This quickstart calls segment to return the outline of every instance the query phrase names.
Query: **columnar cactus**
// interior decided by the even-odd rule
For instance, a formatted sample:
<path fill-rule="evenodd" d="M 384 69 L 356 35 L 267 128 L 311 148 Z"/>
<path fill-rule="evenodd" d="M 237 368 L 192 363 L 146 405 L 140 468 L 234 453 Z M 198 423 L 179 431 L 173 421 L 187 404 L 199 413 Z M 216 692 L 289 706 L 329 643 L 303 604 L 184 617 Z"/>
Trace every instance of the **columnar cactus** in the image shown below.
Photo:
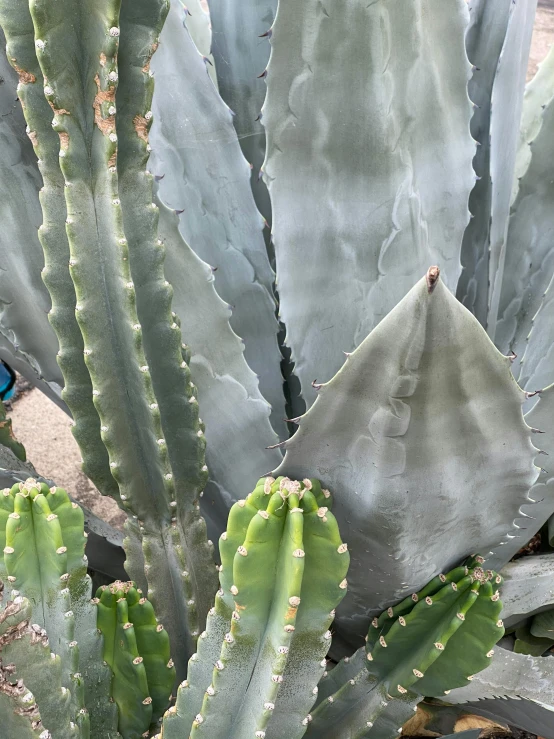
<path fill-rule="evenodd" d="M 110 672 L 101 662 L 101 641 L 96 630 L 96 607 L 91 601 L 91 581 L 86 569 L 84 519 L 82 510 L 69 497 L 65 490 L 29 479 L 0 492 L 0 544 L 3 554 L 0 564 L 0 575 L 13 589 L 14 598 L 20 594 L 28 600 L 33 616 L 33 622 L 47 634 L 50 649 L 60 664 L 62 684 L 71 696 L 71 719 L 81 725 L 91 721 L 93 735 L 102 730 L 107 733 L 118 723 L 114 705 L 109 703 Z"/>
<path fill-rule="evenodd" d="M 368 634 L 367 647 L 368 672 L 386 683 L 387 692 L 394 696 L 405 694 L 408 689 L 427 696 L 439 696 L 470 681 L 475 673 L 484 669 L 490 664 L 494 646 L 505 633 L 500 616 L 502 608 L 499 591 L 502 580 L 501 576 L 482 567 L 483 557 L 477 556 L 447 574 L 437 576 L 422 590 L 390 608 L 373 621 Z"/>
<path fill-rule="evenodd" d="M 162 625 L 158 623 L 152 605 L 132 583 L 115 582 L 112 586 L 102 586 L 98 591 L 94 600 L 98 608 L 97 626 L 103 637 L 103 658 L 113 672 L 111 694 L 119 709 L 119 730 L 124 739 L 131 739 L 148 734 L 148 727 L 157 721 L 167 707 L 175 679 L 175 669 L 170 656 L 168 636 Z"/>
<path fill-rule="evenodd" d="M 366 649 L 356 653 L 351 665 L 342 663 L 337 668 L 344 684 L 332 693 L 325 686 L 327 680 L 336 688 L 337 681 L 332 673 L 322 683 L 324 697 L 312 714 L 308 735 L 324 739 L 346 730 L 349 738 L 380 735 L 380 731 L 390 730 L 392 718 L 405 720 L 421 696 L 445 696 L 453 689 L 465 685 L 490 664 L 494 653 L 493 647 L 505 632 L 500 615 L 502 608 L 499 592 L 503 579 L 495 572 L 482 569 L 483 557 L 475 556 L 445 575 L 441 573 L 424 588 L 374 618 L 368 633 Z M 377 734 L 367 733 L 372 728 Z"/>
<path fill-rule="evenodd" d="M 46 259 L 44 278 L 52 297 L 51 321 L 60 341 L 59 362 L 66 382 L 65 397 L 73 415 L 75 435 L 83 451 L 85 470 L 104 494 L 112 495 L 134 521 L 135 542 L 129 549 L 127 570 L 136 581 L 148 581 L 148 593 L 169 630 L 174 656 L 181 672 L 193 651 L 217 586 L 217 574 L 198 501 L 209 474 L 204 460 L 205 440 L 195 390 L 182 350 L 181 332 L 171 310 L 172 288 L 163 273 L 164 246 L 157 234 L 158 208 L 152 202 L 152 175 L 144 170 L 149 156 L 148 132 L 152 121 L 153 80 L 149 67 L 168 8 L 167 0 L 144 1 L 121 4 L 120 0 L 96 2 L 34 0 L 0 1 L 0 20 L 7 36 L 8 59 L 20 75 L 20 92 L 29 133 L 40 162 L 44 185 L 41 198 L 44 218 L 40 233 Z"/>
<path fill-rule="evenodd" d="M 86 739 L 89 735 L 89 720 L 85 711 L 76 716 L 71 710 L 71 692 L 62 685 L 62 665 L 59 657 L 52 654 L 50 644 L 45 630 L 31 621 L 32 609 L 28 600 L 16 594 L 0 608 L 0 714 L 2 718 L 2 736 L 25 739 L 32 736 L 38 736 L 42 739 L 56 739 L 60 737 L 71 739 Z M 4 585 L 0 581 L 0 607 L 2 603 Z M 55 733 L 51 734 L 47 727 L 51 728 Z"/>
<path fill-rule="evenodd" d="M 175 707 L 166 714 L 163 725 L 163 739 L 176 739 L 189 734 L 192 738 L 209 737 L 213 739 L 248 736 L 263 737 L 301 737 L 307 728 L 306 716 L 317 695 L 317 684 L 325 668 L 332 633 L 328 630 L 334 616 L 334 609 L 346 593 L 349 555 L 330 509 L 330 494 L 315 480 L 293 481 L 286 477 L 260 479 L 255 489 L 245 500 L 238 501 L 231 510 L 227 529 L 220 541 L 221 562 L 220 587 L 206 629 L 199 641 L 198 652 L 190 659 L 188 678 L 179 688 Z"/>

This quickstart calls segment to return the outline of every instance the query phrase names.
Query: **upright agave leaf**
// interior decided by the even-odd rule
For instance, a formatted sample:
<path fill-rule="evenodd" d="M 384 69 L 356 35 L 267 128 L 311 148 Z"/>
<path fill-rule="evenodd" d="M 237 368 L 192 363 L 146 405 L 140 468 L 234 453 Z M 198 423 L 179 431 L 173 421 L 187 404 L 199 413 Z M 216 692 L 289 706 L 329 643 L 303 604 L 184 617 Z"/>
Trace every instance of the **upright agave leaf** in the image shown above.
<path fill-rule="evenodd" d="M 233 309 L 231 327 L 244 340 L 246 361 L 258 376 L 262 394 L 273 408 L 273 424 L 278 433 L 285 435 L 284 402 L 277 335 L 278 327 L 272 290 L 274 276 L 270 266 L 263 236 L 263 220 L 256 208 L 249 184 L 250 170 L 242 155 L 232 123 L 232 115 L 221 99 L 206 73 L 205 64 L 183 24 L 185 17 L 180 0 L 172 0 L 170 11 L 160 38 L 160 45 L 151 63 L 156 83 L 153 107 L 154 121 L 150 135 L 152 153 L 150 169 L 159 179 L 159 196 L 165 204 L 180 212 L 180 230 L 185 240 L 202 260 L 214 267 L 216 288 L 219 294 Z"/>
<path fill-rule="evenodd" d="M 271 38 L 272 52 L 267 74 L 268 90 L 262 117 L 267 137 L 265 172 L 273 207 L 273 233 L 282 316 L 304 399 L 310 404 L 316 397 L 310 382 L 330 379 L 343 362 L 343 351 L 352 351 L 411 287 L 414 274 L 423 274 L 429 264 L 439 263 L 447 283 L 454 290 L 460 271 L 460 245 L 469 217 L 467 201 L 476 177 L 470 165 L 476 148 L 469 131 L 471 108 L 467 92 L 470 67 L 463 42 L 469 13 L 465 0 L 395 0 L 365 3 L 324 0 L 280 0 Z"/>
<path fill-rule="evenodd" d="M 204 9 L 200 0 L 180 0 L 183 6 L 187 17 L 186 24 L 189 32 L 198 50 L 207 63 L 207 71 L 213 83 L 217 86 L 217 78 L 214 63 L 213 55 L 211 54 L 212 38 L 212 29 L 209 15 Z"/>
<path fill-rule="evenodd" d="M 485 555 L 502 542 L 505 561 L 531 534 L 518 528 L 523 515 L 534 516 L 533 526 L 539 527 L 554 508 L 553 502 L 546 511 L 526 497 L 539 472 L 533 463 L 537 451 L 531 442 L 532 432 L 523 419 L 521 408 L 525 396 L 512 377 L 509 359 L 499 353 L 475 318 L 459 303 L 438 278 L 438 268 L 431 268 L 428 273 L 372 332 L 329 383 L 320 387 L 318 400 L 301 420 L 297 433 L 286 443 L 286 456 L 277 473 L 302 478 L 312 473 L 335 494 L 337 519 L 351 552 L 348 595 L 337 611 L 338 636 L 357 642 L 363 638 L 371 615 L 422 586 L 434 576 L 477 551 Z"/>
<path fill-rule="evenodd" d="M 264 71 L 269 60 L 270 48 L 266 39 L 270 34 L 277 7 L 277 0 L 209 0 L 210 13 L 213 33 L 212 50 L 216 67 L 219 91 L 223 99 L 234 113 L 233 120 L 244 155 L 252 167 L 252 187 L 257 207 L 268 222 L 271 223 L 271 207 L 266 186 L 261 180 L 260 173 L 265 154 L 265 132 L 259 119 L 266 91 L 264 80 Z"/>
<path fill-rule="evenodd" d="M 537 0 L 519 0 L 513 4 L 505 40 L 500 58 L 493 89 L 490 133 L 492 142 L 491 149 L 490 174 L 492 182 L 491 202 L 490 253 L 489 273 L 490 291 L 490 304 L 487 329 L 491 337 L 496 337 L 496 325 L 499 314 L 499 303 L 503 286 L 503 273 L 509 247 L 506 241 L 514 172 L 528 61 Z"/>
<path fill-rule="evenodd" d="M 213 272 L 190 248 L 179 232 L 177 215 L 158 201 L 160 211 L 159 232 L 166 249 L 166 267 L 168 276 L 174 287 L 173 309 L 182 317 L 183 336 L 191 349 L 190 366 L 193 380 L 198 390 L 198 398 L 203 420 L 206 426 L 206 456 L 210 477 L 201 502 L 203 514 L 208 524 L 209 534 L 215 541 L 224 530 L 229 509 L 234 502 L 244 496 L 245 486 L 258 475 L 260 470 L 267 471 L 281 460 L 280 450 L 264 448 L 275 444 L 276 438 L 269 421 L 270 410 L 259 390 L 255 376 L 246 363 L 241 342 L 229 326 L 230 311 L 215 290 Z"/>
<path fill-rule="evenodd" d="M 491 146 L 501 147 L 505 145 L 502 140 L 491 140 L 491 99 L 500 56 L 505 39 L 511 10 L 513 6 L 512 0 L 502 0 L 492 3 L 487 0 L 474 0 L 470 5 L 470 23 L 466 37 L 466 46 L 469 59 L 473 66 L 473 74 L 468 86 L 469 95 L 475 107 L 471 123 L 471 132 L 478 144 L 473 163 L 478 179 L 470 195 L 469 208 L 473 216 L 464 233 L 461 252 L 462 270 L 457 288 L 457 297 L 478 319 L 482 325 L 486 327 L 489 295 L 489 244 L 491 213 L 492 187 L 490 174 Z"/>
<path fill-rule="evenodd" d="M 526 86 L 524 96 L 515 169 L 512 197 L 512 203 L 516 199 L 519 188 L 519 181 L 525 174 L 531 161 L 531 145 L 541 128 L 543 120 L 543 110 L 550 102 L 554 96 L 554 47 L 551 48 L 547 56 L 538 66 L 538 70 L 535 76 Z"/>
<path fill-rule="evenodd" d="M 552 135 L 554 128 L 554 54 L 552 50 L 528 88 L 522 128 L 532 140 L 519 153 L 519 166 L 526 169 L 518 182 L 517 193 L 510 218 L 506 246 L 506 257 L 500 297 L 499 316 L 494 342 L 504 351 L 512 350 L 515 354 L 514 371 L 521 386 L 533 392 L 554 383 L 553 319 L 554 311 L 554 250 L 553 246 L 554 220 L 552 205 L 554 194 L 552 171 L 554 164 L 554 145 Z M 548 426 L 553 422 L 549 419 L 545 419 Z"/>

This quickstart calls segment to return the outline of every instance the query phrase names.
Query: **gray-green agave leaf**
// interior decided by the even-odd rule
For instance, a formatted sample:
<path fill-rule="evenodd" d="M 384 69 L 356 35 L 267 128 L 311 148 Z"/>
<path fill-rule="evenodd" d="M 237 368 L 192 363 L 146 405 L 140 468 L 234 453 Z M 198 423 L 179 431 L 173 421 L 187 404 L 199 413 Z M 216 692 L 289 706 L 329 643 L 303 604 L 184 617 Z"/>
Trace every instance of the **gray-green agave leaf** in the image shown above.
<path fill-rule="evenodd" d="M 351 553 L 348 595 L 337 611 L 338 635 L 354 643 L 364 637 L 370 615 L 405 596 L 473 552 L 480 551 L 485 556 L 498 546 L 495 562 L 503 565 L 530 536 L 518 526 L 523 513 L 534 517 L 533 526 L 539 527 L 553 511 L 552 500 L 544 509 L 527 497 L 539 471 L 533 464 L 537 451 L 532 442 L 532 432 L 524 420 L 521 407 L 525 396 L 512 377 L 509 359 L 498 352 L 477 320 L 459 303 L 438 278 L 438 268 L 431 268 L 426 278 L 422 279 L 356 350 L 333 379 L 319 388 L 319 398 L 301 421 L 297 433 L 287 443 L 285 460 L 277 472 L 299 478 L 315 474 L 336 496 L 335 512 Z"/>
<path fill-rule="evenodd" d="M 280 0 L 271 38 L 272 51 L 266 77 L 268 92 L 261 115 L 268 141 L 264 173 L 271 197 L 280 310 L 304 398 L 309 406 L 317 396 L 310 383 L 329 380 L 340 367 L 344 351 L 352 351 L 409 290 L 416 275 L 423 274 L 430 264 L 439 263 L 448 287 L 454 290 L 460 271 L 460 244 L 469 218 L 468 197 L 476 179 L 471 163 L 476 147 L 468 129 L 472 111 L 466 87 L 471 73 L 463 38 L 469 20 L 466 0 L 429 0 L 337 3 L 330 0 Z"/>

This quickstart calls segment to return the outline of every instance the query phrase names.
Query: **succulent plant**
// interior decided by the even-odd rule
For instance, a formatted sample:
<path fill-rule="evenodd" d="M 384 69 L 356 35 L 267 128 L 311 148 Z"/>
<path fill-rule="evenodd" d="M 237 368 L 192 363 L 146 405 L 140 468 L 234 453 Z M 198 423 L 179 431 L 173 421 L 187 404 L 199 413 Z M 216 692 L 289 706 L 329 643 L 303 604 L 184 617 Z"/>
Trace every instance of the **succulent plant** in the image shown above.
<path fill-rule="evenodd" d="M 180 0 L 0 0 L 0 24 L 7 36 L 0 91 L 0 181 L 4 229 L 0 236 L 0 355 L 33 380 L 72 416 L 85 472 L 125 513 L 126 584 L 118 582 L 98 593 L 104 648 L 83 560 L 82 514 L 67 495 L 32 474 L 7 425 L 1 452 L 2 477 L 17 485 L 0 497 L 0 534 L 5 537 L 1 575 L 26 598 L 57 654 L 61 681 L 71 697 L 58 727 L 32 675 L 23 675 L 8 703 L 31 729 L 129 737 L 159 728 L 171 655 L 180 687 L 176 706 L 164 719 L 163 735 L 392 736 L 416 703 L 418 686 L 453 703 L 522 693 L 499 676 L 513 658 L 519 683 L 527 674 L 550 686 L 549 664 L 499 648 L 487 667 L 492 639 L 501 636 L 488 571 L 499 571 L 554 513 L 554 479 L 541 452 L 554 455 L 551 258 L 553 52 L 523 94 L 536 0 L 349 1 L 339 8 L 328 0 L 211 0 L 212 58 L 208 60 L 209 23 L 198 3 L 184 9 Z M 261 558 L 252 556 L 250 527 L 266 521 L 290 528 L 301 514 L 306 537 L 312 520 L 347 554 L 326 558 L 326 569 L 306 545 L 302 586 L 315 598 L 306 624 L 301 603 L 288 653 L 281 655 L 283 684 L 272 681 L 277 655 L 263 652 L 272 629 L 281 623 L 271 604 L 292 591 L 289 577 L 268 578 L 253 621 L 232 619 L 235 601 L 252 596 L 227 578 L 248 571 L 248 582 L 265 574 L 257 561 L 273 561 L 290 541 L 277 536 Z M 508 566 L 506 608 L 511 628 L 525 621 L 516 650 L 538 636 L 536 611 L 552 605 L 542 575 L 534 570 L 536 587 L 525 591 L 522 567 Z M 419 654 L 403 646 L 401 621 L 415 627 L 430 597 L 434 605 L 474 600 L 462 625 L 448 640 L 448 628 L 427 629 L 423 619 Z M 553 701 L 529 676 L 524 729 L 540 724 Z M 168 631 L 154 640 L 156 665 L 127 613 L 139 605 L 150 638 L 157 632 L 154 612 Z M 436 577 L 479 550 L 486 560 L 459 579 L 456 591 Z M 466 666 L 456 641 L 475 633 L 479 659 Z M 342 661 L 320 682 L 319 706 L 310 714 L 325 652 Z M 357 651 L 375 618 L 386 648 L 377 639 L 370 653 Z M 341 604 L 335 576 L 350 555 L 349 588 Z M 271 469 L 270 496 L 262 481 L 241 507 L 243 491 Z M 438 588 L 416 605 L 405 597 L 426 587 Z M 430 678 L 445 664 L 452 691 Z M 320 491 L 332 489 L 336 521 Z M 116 654 L 114 634 L 125 631 L 125 649 Z M 328 577 L 334 584 L 323 599 L 314 595 Z M 22 697 L 33 694 L 28 717 L 20 714 Z M 336 604 L 332 644 L 325 635 Z M 276 703 L 270 717 L 255 702 Z M 477 618 L 487 602 L 486 626 Z"/>

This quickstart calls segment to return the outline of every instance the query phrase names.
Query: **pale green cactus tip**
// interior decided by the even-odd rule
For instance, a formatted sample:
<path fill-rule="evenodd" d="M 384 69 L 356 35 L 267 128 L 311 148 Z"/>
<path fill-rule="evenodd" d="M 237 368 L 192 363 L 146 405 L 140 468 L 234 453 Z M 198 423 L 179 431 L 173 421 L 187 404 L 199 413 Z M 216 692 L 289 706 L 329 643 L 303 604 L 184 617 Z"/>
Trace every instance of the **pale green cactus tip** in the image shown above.
<path fill-rule="evenodd" d="M 317 480 L 307 479 L 300 481 L 281 476 L 261 478 L 252 493 L 235 503 L 229 514 L 227 530 L 220 538 L 220 589 L 208 618 L 206 631 L 200 636 L 197 653 L 190 659 L 188 679 L 179 686 L 176 706 L 169 709 L 164 716 L 164 736 L 173 736 L 174 731 L 191 732 L 191 737 L 208 735 L 214 739 L 227 737 L 236 726 L 246 735 L 264 737 L 271 727 L 278 727 L 279 735 L 285 736 L 287 721 L 293 722 L 298 732 L 317 695 L 317 684 L 324 670 L 332 635 L 329 629 L 337 606 L 346 593 L 349 561 L 348 547 L 341 539 L 336 521 L 331 511 L 331 494 Z"/>
<path fill-rule="evenodd" d="M 169 638 L 163 626 L 158 623 L 152 605 L 132 581 L 127 582 L 117 581 L 110 585 L 99 588 L 93 601 L 97 607 L 97 626 L 104 638 L 103 658 L 110 667 L 113 673 L 111 694 L 119 709 L 119 730 L 124 739 L 143 735 L 163 714 L 168 705 L 176 674 L 169 648 Z"/>

